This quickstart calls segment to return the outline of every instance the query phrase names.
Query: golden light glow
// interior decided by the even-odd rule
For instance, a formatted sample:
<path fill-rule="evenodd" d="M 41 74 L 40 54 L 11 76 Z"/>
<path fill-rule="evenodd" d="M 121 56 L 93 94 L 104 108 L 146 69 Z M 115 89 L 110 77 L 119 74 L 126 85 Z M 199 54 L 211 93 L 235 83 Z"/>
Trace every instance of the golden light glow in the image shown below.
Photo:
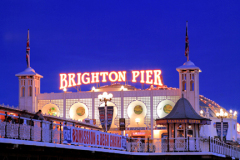
<path fill-rule="evenodd" d="M 137 123 L 141 122 L 140 121 L 140 118 L 136 118 L 135 121 Z"/>

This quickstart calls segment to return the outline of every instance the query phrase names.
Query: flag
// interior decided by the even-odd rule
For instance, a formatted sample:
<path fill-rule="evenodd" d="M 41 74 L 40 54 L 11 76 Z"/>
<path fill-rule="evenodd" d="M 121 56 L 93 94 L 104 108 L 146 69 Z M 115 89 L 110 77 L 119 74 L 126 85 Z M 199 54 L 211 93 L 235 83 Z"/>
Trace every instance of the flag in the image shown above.
<path fill-rule="evenodd" d="M 29 29 L 28 31 L 27 40 L 26 53 L 26 58 L 27 66 L 29 69 L 30 65 L 30 50 L 29 37 Z"/>
<path fill-rule="evenodd" d="M 186 32 L 185 45 L 185 57 L 186 55 L 188 62 L 189 60 L 189 42 L 188 35 L 188 31 L 187 26 L 188 28 L 188 22 L 186 22 Z"/>

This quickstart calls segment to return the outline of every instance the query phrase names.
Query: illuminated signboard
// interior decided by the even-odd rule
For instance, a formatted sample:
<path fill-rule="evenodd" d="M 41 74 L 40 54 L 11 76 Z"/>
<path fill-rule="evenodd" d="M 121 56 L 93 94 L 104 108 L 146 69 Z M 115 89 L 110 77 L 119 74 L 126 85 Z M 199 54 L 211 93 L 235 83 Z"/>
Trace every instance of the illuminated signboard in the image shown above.
<path fill-rule="evenodd" d="M 60 76 L 60 89 L 62 89 L 81 85 L 85 84 L 89 84 L 103 82 L 109 82 L 107 81 L 114 82 L 126 82 L 127 78 L 126 77 L 126 71 L 113 71 L 109 72 L 98 72 L 70 73 L 61 73 Z M 135 83 L 139 80 L 140 83 L 162 86 L 161 74 L 161 70 L 144 70 L 136 71 L 138 70 L 134 70 L 132 71 L 131 72 L 132 78 L 131 82 Z"/>

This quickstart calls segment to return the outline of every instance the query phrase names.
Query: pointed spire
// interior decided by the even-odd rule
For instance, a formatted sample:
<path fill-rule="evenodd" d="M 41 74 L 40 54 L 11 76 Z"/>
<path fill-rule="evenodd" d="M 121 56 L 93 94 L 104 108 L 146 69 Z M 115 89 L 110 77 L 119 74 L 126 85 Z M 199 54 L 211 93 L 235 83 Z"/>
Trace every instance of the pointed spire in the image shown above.
<path fill-rule="evenodd" d="M 27 41 L 26 52 L 26 56 L 27 68 L 30 68 L 30 47 L 29 34 L 29 28 L 28 30 Z"/>
<path fill-rule="evenodd" d="M 187 61 L 189 61 L 189 45 L 188 32 L 188 21 L 186 21 L 186 32 L 185 45 L 185 56 L 187 57 Z"/>

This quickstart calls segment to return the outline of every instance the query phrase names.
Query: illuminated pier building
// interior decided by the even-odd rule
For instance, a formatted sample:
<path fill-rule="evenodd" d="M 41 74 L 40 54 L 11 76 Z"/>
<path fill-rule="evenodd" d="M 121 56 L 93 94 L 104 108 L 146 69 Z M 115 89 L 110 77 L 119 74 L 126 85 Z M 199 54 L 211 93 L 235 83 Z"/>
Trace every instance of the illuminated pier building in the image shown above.
<path fill-rule="evenodd" d="M 213 136 L 217 136 L 216 127 L 216 122 L 221 122 L 215 115 L 221 109 L 226 110 L 213 101 L 210 100 L 203 96 L 199 95 L 199 73 L 202 71 L 193 62 L 188 61 L 181 66 L 176 68 L 179 75 L 179 88 L 173 88 L 165 86 L 162 81 L 161 70 L 151 70 L 131 71 L 131 81 L 143 83 L 152 85 L 146 89 L 138 89 L 133 86 L 119 84 L 126 81 L 126 71 L 98 72 L 88 73 L 90 72 L 78 73 L 60 73 L 60 88 L 66 91 L 59 93 L 46 93 L 42 94 L 40 91 L 40 80 L 44 77 L 37 73 L 30 66 L 22 72 L 15 75 L 19 78 L 19 109 L 31 112 L 35 112 L 41 109 L 43 113 L 81 121 L 88 119 L 93 123 L 100 127 L 99 114 L 98 107 L 103 107 L 105 103 L 99 102 L 98 95 L 104 92 L 112 93 L 113 95 L 111 102 L 108 102 L 108 106 L 114 106 L 113 118 L 110 132 L 127 135 L 132 137 L 159 138 L 166 136 L 167 131 L 165 125 L 157 124 L 155 119 L 163 118 L 169 114 L 177 102 L 182 96 L 188 100 L 196 112 L 201 116 L 212 120 L 210 125 L 199 125 L 199 135 L 203 137 Z M 228 123 L 227 140 L 232 141 L 237 141 L 237 113 L 230 111 L 224 121 Z M 102 83 L 111 82 L 114 84 L 94 88 L 89 91 L 68 92 L 64 89 L 80 85 L 95 83 Z M 119 118 L 125 118 L 125 130 L 120 132 L 119 125 Z M 185 135 L 188 128 L 183 128 Z"/>

